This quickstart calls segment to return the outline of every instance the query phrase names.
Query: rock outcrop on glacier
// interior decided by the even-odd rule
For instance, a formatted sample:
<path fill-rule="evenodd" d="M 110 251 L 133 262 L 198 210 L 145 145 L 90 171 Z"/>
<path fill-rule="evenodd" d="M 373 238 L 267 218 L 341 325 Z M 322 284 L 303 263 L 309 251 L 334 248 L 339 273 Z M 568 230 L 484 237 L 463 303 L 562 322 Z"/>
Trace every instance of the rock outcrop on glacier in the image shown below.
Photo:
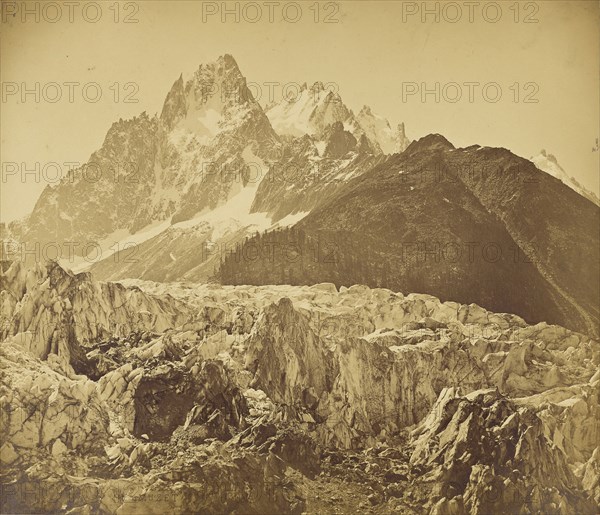
<path fill-rule="evenodd" d="M 531 326 L 515 315 L 490 312 L 476 305 L 464 305 L 423 294 L 407 294 L 357 285 L 339 289 L 327 283 L 310 286 L 231 286 L 149 282 L 95 283 L 88 274 L 72 275 L 53 262 L 32 269 L 14 262 L 2 276 L 1 404 L 2 511 L 93 513 L 323 513 L 369 511 L 376 513 L 485 514 L 495 512 L 593 514 L 598 498 L 599 343 L 580 333 L 542 323 Z"/>

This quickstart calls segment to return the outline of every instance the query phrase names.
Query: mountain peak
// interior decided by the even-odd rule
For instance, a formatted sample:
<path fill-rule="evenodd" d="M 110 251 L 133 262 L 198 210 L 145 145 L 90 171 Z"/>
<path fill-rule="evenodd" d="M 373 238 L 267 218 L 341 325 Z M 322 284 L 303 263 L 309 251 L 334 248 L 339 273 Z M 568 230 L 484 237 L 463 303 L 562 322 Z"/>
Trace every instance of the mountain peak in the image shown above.
<path fill-rule="evenodd" d="M 345 106 L 339 94 L 325 87 L 323 82 L 317 81 L 308 90 L 303 84 L 299 94 L 289 98 L 285 98 L 278 102 L 269 106 L 266 113 L 274 129 L 281 135 L 286 135 L 297 137 L 307 134 L 313 135 L 322 133 L 327 126 L 335 122 L 349 122 L 352 117 L 351 111 Z"/>
<path fill-rule="evenodd" d="M 245 79 L 235 59 L 229 54 L 224 54 L 213 61 L 201 63 L 196 70 L 189 81 L 186 81 L 186 87 L 189 82 L 193 82 L 205 89 L 215 82 L 227 81 L 232 88 L 236 84 L 245 83 Z"/>
<path fill-rule="evenodd" d="M 364 105 L 356 117 L 356 119 L 361 129 L 364 130 L 369 140 L 385 154 L 389 154 L 398 153 L 404 151 L 410 143 L 406 136 L 403 124 L 398 125 L 398 129 L 394 131 L 388 120 L 374 112 L 369 105 Z"/>
<path fill-rule="evenodd" d="M 234 68 L 232 67 L 239 68 L 236 61 L 232 55 L 230 54 L 225 54 L 221 56 L 217 60 L 221 65 L 222 63 L 225 67 Z"/>
<path fill-rule="evenodd" d="M 436 150 L 448 150 L 455 149 L 454 145 L 448 141 L 445 137 L 437 133 L 429 134 L 411 143 L 406 150 L 407 152 L 412 153 L 417 151 Z"/>
<path fill-rule="evenodd" d="M 600 200 L 596 194 L 588 190 L 562 168 L 557 159 L 553 154 L 549 153 L 544 149 L 542 149 L 539 155 L 530 158 L 530 161 L 532 161 L 538 169 L 556 178 L 575 191 L 595 204 L 600 206 Z"/>
<path fill-rule="evenodd" d="M 317 93 L 323 91 L 325 91 L 325 88 L 323 82 L 319 81 L 317 81 L 311 86 L 311 90 L 313 93 Z"/>
<path fill-rule="evenodd" d="M 172 127 L 181 117 L 185 116 L 186 107 L 183 74 L 180 74 L 179 78 L 174 83 L 165 100 L 160 117 L 167 127 Z"/>

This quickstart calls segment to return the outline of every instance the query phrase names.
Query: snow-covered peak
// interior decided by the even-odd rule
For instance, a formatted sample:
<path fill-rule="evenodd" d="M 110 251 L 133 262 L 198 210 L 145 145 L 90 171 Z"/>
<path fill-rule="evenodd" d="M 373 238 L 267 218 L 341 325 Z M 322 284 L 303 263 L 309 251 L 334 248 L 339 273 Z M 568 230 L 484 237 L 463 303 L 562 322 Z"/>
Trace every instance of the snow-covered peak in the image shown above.
<path fill-rule="evenodd" d="M 365 105 L 358 114 L 356 118 L 358 123 L 365 133 L 368 139 L 377 143 L 381 149 L 386 154 L 399 153 L 406 149 L 410 142 L 406 137 L 403 123 L 399 124 L 395 132 L 387 119 L 373 112 L 371 108 Z"/>
<path fill-rule="evenodd" d="M 289 93 L 288 97 L 268 107 L 266 113 L 274 129 L 278 134 L 299 137 L 306 134 L 313 135 L 320 133 L 328 126 L 336 122 L 346 122 L 351 119 L 352 113 L 343 103 L 338 93 L 326 88 L 321 82 L 316 82 L 308 89 L 304 83 L 298 94 Z"/>
<path fill-rule="evenodd" d="M 359 118 L 365 116 L 373 116 L 372 110 L 371 110 L 370 106 L 366 105 L 363 105 L 358 115 Z"/>
<path fill-rule="evenodd" d="M 374 151 L 388 154 L 402 152 L 411 143 L 406 137 L 403 123 L 395 131 L 387 119 L 373 112 L 369 106 L 364 105 L 357 116 L 345 106 L 339 94 L 327 88 L 320 82 L 316 82 L 309 88 L 304 85 L 300 89 L 300 93 L 294 96 L 290 94 L 288 98 L 268 106 L 265 111 L 274 129 L 278 134 L 299 137 L 307 134 L 312 136 L 320 134 L 330 125 L 339 122 L 343 123 L 345 130 L 349 131 L 358 141 L 365 135 Z"/>
<path fill-rule="evenodd" d="M 226 54 L 213 62 L 201 65 L 185 83 L 182 76 L 174 83 L 165 101 L 161 115 L 161 119 L 168 129 L 179 129 L 194 134 L 202 144 L 209 144 L 220 132 L 243 125 L 245 120 L 254 116 L 263 116 L 262 110 L 247 86 L 246 80 L 232 56 Z"/>
<path fill-rule="evenodd" d="M 395 151 L 394 133 L 387 119 L 373 113 L 370 107 L 365 105 L 357 115 L 357 120 L 360 126 L 364 131 L 369 140 L 377 142 L 384 153 L 389 154 Z"/>
<path fill-rule="evenodd" d="M 584 187 L 574 178 L 569 176 L 565 170 L 560 166 L 555 156 L 546 152 L 543 148 L 538 156 L 530 158 L 537 168 L 550 175 L 558 179 L 578 193 L 596 204 L 600 206 L 600 199 L 592 192 L 591 192 Z"/>

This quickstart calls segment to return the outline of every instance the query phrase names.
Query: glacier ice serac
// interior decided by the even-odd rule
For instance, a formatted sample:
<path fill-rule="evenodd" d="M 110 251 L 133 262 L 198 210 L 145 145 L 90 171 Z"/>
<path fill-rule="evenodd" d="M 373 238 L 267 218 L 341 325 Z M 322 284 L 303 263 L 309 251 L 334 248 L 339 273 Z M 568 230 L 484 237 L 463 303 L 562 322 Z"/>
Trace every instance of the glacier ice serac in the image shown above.
<path fill-rule="evenodd" d="M 337 289 L 332 283 L 309 286 L 227 286 L 130 280 L 119 283 L 97 283 L 87 274 L 74 275 L 54 263 L 28 267 L 16 261 L 2 274 L 1 364 L 2 458 L 2 512 L 27 512 L 140 513 L 324 513 L 332 503 L 348 514 L 358 507 L 377 506 L 380 513 L 509 513 L 526 504 L 533 513 L 550 513 L 559 505 L 564 513 L 591 513 L 600 498 L 598 478 L 598 342 L 578 333 L 544 323 L 529 325 L 517 315 L 492 313 L 476 305 L 443 302 L 432 296 L 356 286 Z"/>

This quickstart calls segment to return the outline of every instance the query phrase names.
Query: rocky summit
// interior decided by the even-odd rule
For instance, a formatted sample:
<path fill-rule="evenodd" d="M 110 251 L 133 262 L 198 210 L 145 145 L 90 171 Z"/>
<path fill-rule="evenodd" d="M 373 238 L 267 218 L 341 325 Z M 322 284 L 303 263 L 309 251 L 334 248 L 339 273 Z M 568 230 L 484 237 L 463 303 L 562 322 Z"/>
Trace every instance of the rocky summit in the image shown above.
<path fill-rule="evenodd" d="M 477 305 L 440 300 L 433 296 L 357 285 L 338 288 L 329 282 L 308 286 L 246 286 L 129 280 L 118 283 L 95 282 L 90 274 L 73 274 L 52 261 L 32 267 L 16 261 L 5 267 L 1 279 L 0 307 L 1 513 L 236 514 L 375 514 L 488 515 L 494 513 L 593 515 L 600 501 L 599 398 L 599 343 L 586 335 L 544 322 L 529 326 L 519 315 L 491 312 Z"/>

